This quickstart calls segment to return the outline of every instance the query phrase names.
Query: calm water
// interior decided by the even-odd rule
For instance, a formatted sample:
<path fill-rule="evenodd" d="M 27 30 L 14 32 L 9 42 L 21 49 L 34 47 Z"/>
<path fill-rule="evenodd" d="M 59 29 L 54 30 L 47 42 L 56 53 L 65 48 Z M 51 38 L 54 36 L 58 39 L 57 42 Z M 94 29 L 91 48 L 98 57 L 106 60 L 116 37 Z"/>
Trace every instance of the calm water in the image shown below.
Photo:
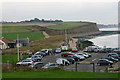
<path fill-rule="evenodd" d="M 101 31 L 118 31 L 118 28 L 100 28 L 102 29 L 98 29 Z"/>
<path fill-rule="evenodd" d="M 99 46 L 102 47 L 104 46 L 114 48 L 118 47 L 118 35 L 120 36 L 119 34 L 114 34 L 115 35 L 102 36 L 91 39 L 89 39 L 90 42 L 91 40 L 94 44 Z M 105 27 L 104 30 L 105 31 L 108 31 L 113 30 L 113 29 L 107 29 L 105 30 Z M 115 29 L 114 30 L 118 30 L 116 29 L 114 28 Z"/>

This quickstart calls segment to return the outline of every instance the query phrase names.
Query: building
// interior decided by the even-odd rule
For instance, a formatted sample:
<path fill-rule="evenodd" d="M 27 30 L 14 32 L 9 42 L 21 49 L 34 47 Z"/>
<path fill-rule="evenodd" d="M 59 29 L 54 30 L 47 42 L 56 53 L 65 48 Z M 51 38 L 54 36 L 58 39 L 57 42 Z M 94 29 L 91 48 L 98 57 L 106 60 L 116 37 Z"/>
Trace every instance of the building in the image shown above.
<path fill-rule="evenodd" d="M 14 40 L 14 43 L 16 43 L 16 48 L 17 46 L 21 47 L 25 47 L 29 46 L 29 38 L 24 38 L 26 39 L 20 39 Z"/>
<path fill-rule="evenodd" d="M 5 38 L 1 38 L 0 41 L 0 49 L 5 49 L 9 48 L 8 44 L 10 41 Z"/>

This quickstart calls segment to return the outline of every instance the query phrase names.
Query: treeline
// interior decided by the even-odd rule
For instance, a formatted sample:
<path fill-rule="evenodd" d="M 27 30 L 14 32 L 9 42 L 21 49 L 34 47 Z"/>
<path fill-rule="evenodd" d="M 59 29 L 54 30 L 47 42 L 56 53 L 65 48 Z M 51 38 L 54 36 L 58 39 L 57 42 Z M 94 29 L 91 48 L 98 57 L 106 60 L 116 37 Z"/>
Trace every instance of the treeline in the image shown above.
<path fill-rule="evenodd" d="M 50 19 L 50 20 L 41 19 L 41 20 L 37 18 L 33 18 L 35 19 L 26 20 L 17 22 L 9 22 L 5 21 L 1 23 L 19 23 L 32 22 L 64 22 L 61 20 L 57 20 L 59 19 L 54 20 Z"/>
<path fill-rule="evenodd" d="M 50 19 L 50 20 L 41 19 L 41 20 L 37 18 L 34 18 L 34 19 L 22 21 L 20 22 L 64 22 L 61 20 L 54 20 Z"/>

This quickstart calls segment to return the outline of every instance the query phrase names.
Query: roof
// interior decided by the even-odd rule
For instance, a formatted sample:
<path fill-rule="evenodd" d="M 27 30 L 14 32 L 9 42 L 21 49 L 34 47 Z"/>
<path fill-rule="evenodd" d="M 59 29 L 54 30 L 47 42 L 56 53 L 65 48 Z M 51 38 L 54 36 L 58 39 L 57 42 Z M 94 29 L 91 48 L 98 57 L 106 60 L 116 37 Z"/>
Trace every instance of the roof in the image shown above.
<path fill-rule="evenodd" d="M 1 40 L 6 43 L 11 42 L 5 38 L 1 38 L 0 40 Z"/>

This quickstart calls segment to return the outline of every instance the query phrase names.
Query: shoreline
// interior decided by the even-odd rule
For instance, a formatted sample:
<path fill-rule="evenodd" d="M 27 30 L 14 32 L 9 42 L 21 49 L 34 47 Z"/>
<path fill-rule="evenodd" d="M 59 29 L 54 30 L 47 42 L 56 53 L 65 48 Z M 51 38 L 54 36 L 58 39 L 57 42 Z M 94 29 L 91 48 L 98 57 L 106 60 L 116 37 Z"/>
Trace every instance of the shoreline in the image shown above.
<path fill-rule="evenodd" d="M 100 31 L 100 33 L 91 34 L 89 35 L 90 34 L 83 36 L 85 35 L 78 37 L 74 37 L 72 38 L 81 39 L 79 38 L 84 39 L 90 39 L 103 36 L 107 36 L 111 35 L 120 34 L 116 31 Z"/>

